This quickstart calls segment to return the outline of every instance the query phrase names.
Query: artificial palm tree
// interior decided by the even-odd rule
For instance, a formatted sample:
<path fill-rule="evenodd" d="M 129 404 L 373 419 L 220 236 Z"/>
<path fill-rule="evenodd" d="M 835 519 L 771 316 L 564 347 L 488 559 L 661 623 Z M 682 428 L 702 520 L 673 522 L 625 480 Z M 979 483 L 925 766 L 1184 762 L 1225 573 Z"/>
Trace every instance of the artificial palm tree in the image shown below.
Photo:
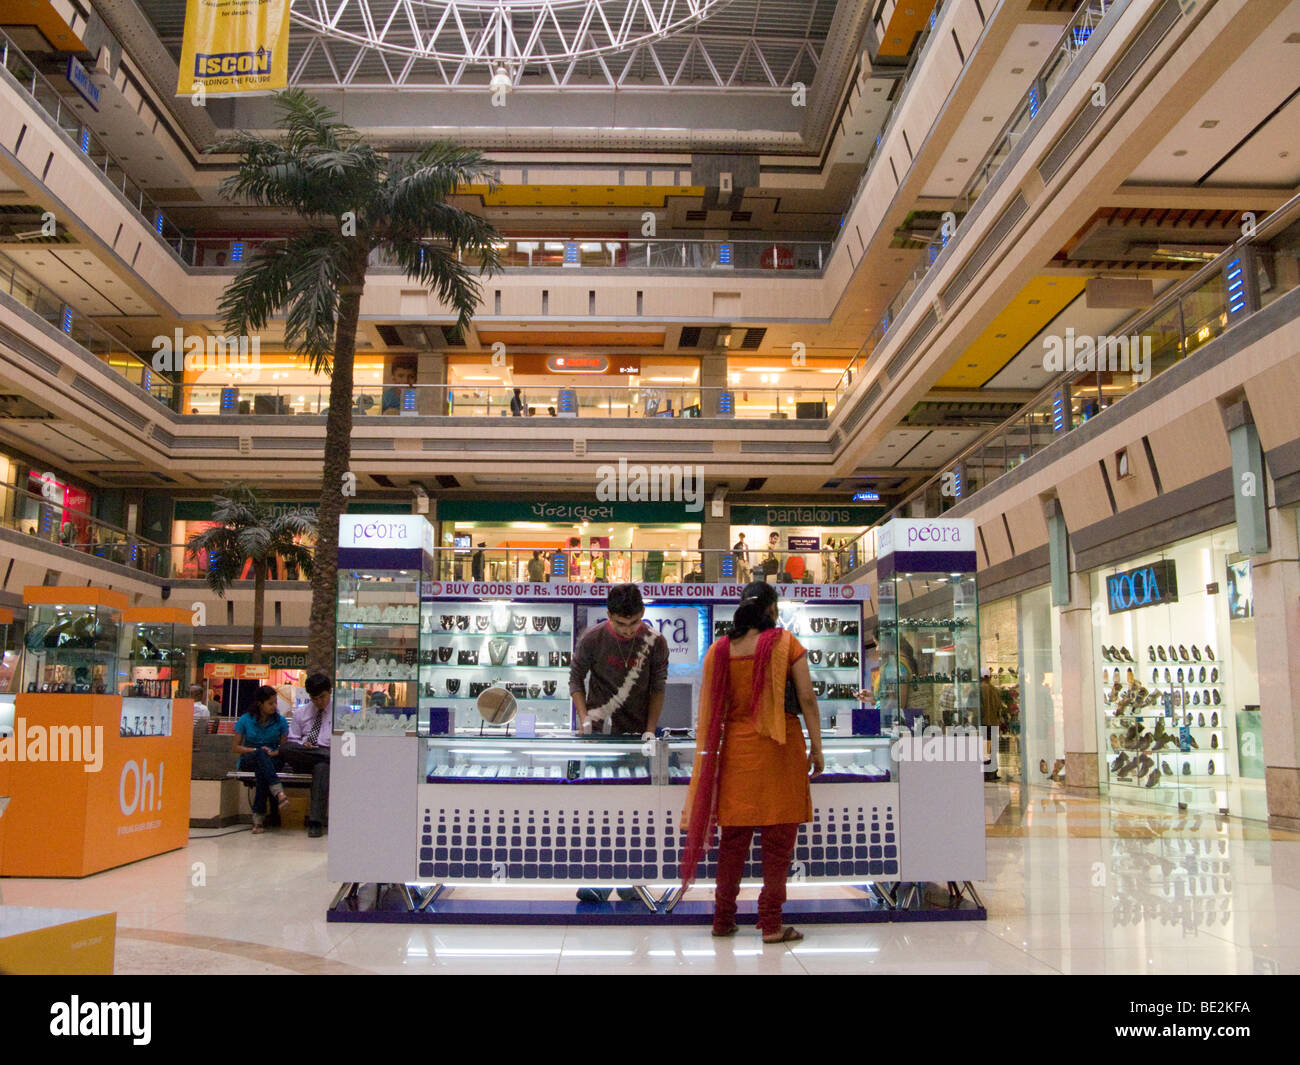
<path fill-rule="evenodd" d="M 279 556 L 288 568 L 298 568 L 310 576 L 313 572 L 313 552 L 299 540 L 317 535 L 317 523 L 311 513 L 300 509 L 278 512 L 260 501 L 250 487 L 235 484 L 229 496 L 217 495 L 213 500 L 212 526 L 190 537 L 186 545 L 186 554 L 197 559 L 201 552 L 207 552 L 206 578 L 209 586 L 220 598 L 251 562 L 254 580 L 253 629 L 253 664 L 261 662 L 265 586 L 271 561 Z"/>
<path fill-rule="evenodd" d="M 293 210 L 305 225 L 283 242 L 260 246 L 227 289 L 220 305 L 227 334 L 246 335 L 263 329 L 272 315 L 285 311 L 285 344 L 308 358 L 313 371 L 331 375 L 310 621 L 308 670 L 331 671 L 334 658 L 338 520 L 344 509 L 344 486 L 350 467 L 355 338 L 368 261 L 377 249 L 456 312 L 461 329 L 466 327 L 481 298 L 478 278 L 496 272 L 498 233 L 485 219 L 445 202 L 460 185 L 495 183 L 482 154 L 438 141 L 400 155 L 377 151 L 326 107 L 298 89 L 276 94 L 282 136 L 271 140 L 244 132 L 207 149 L 241 156 L 237 172 L 223 183 L 222 192 L 230 200 Z"/>

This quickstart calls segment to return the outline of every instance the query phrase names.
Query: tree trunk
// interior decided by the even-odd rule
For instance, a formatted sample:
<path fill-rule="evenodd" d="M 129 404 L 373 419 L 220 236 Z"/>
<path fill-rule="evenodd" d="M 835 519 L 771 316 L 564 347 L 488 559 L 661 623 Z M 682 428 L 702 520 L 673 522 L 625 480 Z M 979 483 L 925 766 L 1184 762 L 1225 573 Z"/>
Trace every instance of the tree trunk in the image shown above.
<path fill-rule="evenodd" d="M 323 462 L 323 479 L 318 515 L 318 528 L 313 571 L 307 670 L 333 676 L 336 642 L 335 621 L 338 577 L 337 570 L 338 525 L 345 506 L 344 477 L 349 473 L 352 423 L 355 340 L 361 299 L 365 281 L 366 255 L 362 249 L 351 272 L 350 284 L 341 287 L 339 300 Z"/>
<path fill-rule="evenodd" d="M 253 566 L 254 572 L 254 585 L 252 651 L 252 664 L 260 664 L 264 632 L 264 610 L 267 567 L 266 559 L 254 560 Z"/>

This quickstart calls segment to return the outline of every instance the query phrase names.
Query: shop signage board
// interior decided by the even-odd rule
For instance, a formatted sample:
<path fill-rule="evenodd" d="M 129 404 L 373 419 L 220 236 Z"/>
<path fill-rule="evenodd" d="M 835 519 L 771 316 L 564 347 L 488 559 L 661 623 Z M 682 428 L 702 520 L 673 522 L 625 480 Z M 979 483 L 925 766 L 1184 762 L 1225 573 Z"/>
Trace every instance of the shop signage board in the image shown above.
<path fill-rule="evenodd" d="M 357 566 L 369 566 L 387 569 L 419 569 L 425 555 L 432 555 L 436 547 L 435 530 L 425 517 L 407 513 L 389 514 L 345 514 L 340 519 L 338 549 L 338 565 L 342 568 Z"/>
<path fill-rule="evenodd" d="M 879 576 L 891 576 L 900 571 L 974 573 L 977 567 L 975 527 L 972 519 L 900 519 L 892 520 L 876 530 L 876 544 Z"/>
<path fill-rule="evenodd" d="M 1107 604 L 1110 615 L 1145 607 L 1178 601 L 1178 593 L 1175 564 L 1172 559 L 1163 559 L 1137 568 L 1106 576 Z"/>
<path fill-rule="evenodd" d="M 780 526 L 825 526 L 868 527 L 885 515 L 887 509 L 883 507 L 844 505 L 789 505 L 781 504 L 764 506 L 732 505 L 730 521 L 732 525 Z"/>
<path fill-rule="evenodd" d="M 422 598 L 427 599 L 605 600 L 611 585 L 607 583 L 432 581 L 424 585 Z M 638 585 L 645 600 L 716 601 L 737 602 L 745 585 L 737 583 L 642 584 Z M 869 585 L 863 584 L 824 585 L 790 583 L 773 585 L 780 599 L 822 602 L 865 602 L 869 600 Z"/>
<path fill-rule="evenodd" d="M 820 550 L 820 536 L 804 536 L 787 536 L 787 552 L 815 552 Z"/>
<path fill-rule="evenodd" d="M 493 500 L 453 500 L 438 502 L 438 517 L 442 521 L 501 523 L 517 521 L 541 522 L 559 524 L 580 524 L 584 521 L 616 523 L 665 524 L 700 523 L 700 511 L 688 511 L 686 502 L 616 502 Z"/>

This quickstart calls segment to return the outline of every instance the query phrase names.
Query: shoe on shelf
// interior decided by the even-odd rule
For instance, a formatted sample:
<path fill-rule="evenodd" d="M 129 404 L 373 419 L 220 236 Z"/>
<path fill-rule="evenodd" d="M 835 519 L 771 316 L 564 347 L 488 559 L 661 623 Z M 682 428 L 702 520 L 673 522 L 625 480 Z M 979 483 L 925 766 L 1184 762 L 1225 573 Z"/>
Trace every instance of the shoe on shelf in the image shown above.
<path fill-rule="evenodd" d="M 1200 662 L 1202 659 L 1200 652 L 1196 645 L 1192 644 L 1191 653 L 1195 661 Z"/>
<path fill-rule="evenodd" d="M 1208 775 L 1215 775 L 1215 768 L 1213 759 L 1210 759 L 1208 763 Z"/>
<path fill-rule="evenodd" d="M 1190 660 L 1189 655 L 1184 645 L 1179 645 L 1178 649 L 1180 657 L 1183 662 L 1187 662 Z"/>
<path fill-rule="evenodd" d="M 1205 716 L 1203 712 L 1198 714 L 1197 721 L 1197 727 L 1205 727 Z"/>
<path fill-rule="evenodd" d="M 1172 662 L 1177 662 L 1178 658 L 1177 649 L 1173 645 L 1169 645 L 1169 660 Z"/>
<path fill-rule="evenodd" d="M 1198 681 L 1205 684 L 1207 677 L 1207 672 L 1205 666 L 1202 665 L 1199 670 Z"/>
<path fill-rule="evenodd" d="M 1177 682 L 1180 685 L 1184 683 L 1184 670 L 1180 667 L 1177 672 L 1176 676 Z"/>
<path fill-rule="evenodd" d="M 1210 721 L 1212 727 L 1218 727 L 1219 723 L 1219 718 L 1216 710 L 1212 715 Z"/>
<path fill-rule="evenodd" d="M 1173 772 L 1167 761 L 1161 761 L 1160 766 L 1161 772 L 1166 776 L 1172 776 Z"/>
<path fill-rule="evenodd" d="M 1045 759 L 1040 759 L 1039 766 L 1040 772 L 1045 776 L 1049 776 L 1049 769 Z M 1116 738 L 1112 736 L 1112 742 L 1113 744 Z"/>
<path fill-rule="evenodd" d="M 1219 677 L 1219 672 L 1217 667 L 1213 667 L 1211 671 L 1210 678 L 1210 683 L 1218 683 Z"/>
<path fill-rule="evenodd" d="M 1208 660 L 1212 661 L 1216 660 L 1214 653 L 1211 647 L 1207 643 L 1206 648 L 1206 656 Z"/>
<path fill-rule="evenodd" d="M 1184 761 L 1182 768 L 1182 775 L 1187 776 L 1191 775 L 1191 766 L 1189 761 Z"/>
<path fill-rule="evenodd" d="M 1148 645 L 1148 651 L 1149 661 L 1153 662 L 1156 661 L 1156 656 L 1154 648 L 1152 645 Z"/>
<path fill-rule="evenodd" d="M 1220 705 L 1222 700 L 1221 699 L 1219 691 L 1217 689 L 1212 692 L 1214 706 L 1215 705 Z"/>
<path fill-rule="evenodd" d="M 1135 663 L 1135 659 L 1130 654 L 1126 647 L 1120 647 L 1120 653 L 1124 661 L 1131 663 Z"/>
<path fill-rule="evenodd" d="M 1218 749 L 1219 746 L 1217 733 L 1212 734 L 1211 743 L 1211 749 Z"/>
<path fill-rule="evenodd" d="M 1145 785 L 1148 789 L 1157 786 L 1161 778 L 1161 769 L 1153 769 L 1150 774 Z"/>
<path fill-rule="evenodd" d="M 1163 662 L 1167 660 L 1164 646 L 1159 646 L 1157 649 L 1158 653 L 1158 657 L 1161 662 Z"/>
<path fill-rule="evenodd" d="M 1121 752 L 1117 758 L 1110 764 L 1110 769 L 1113 774 L 1118 774 L 1128 762 L 1128 758 L 1126 754 Z M 1047 770 L 1045 760 L 1040 765 L 1045 774 Z"/>
<path fill-rule="evenodd" d="M 1194 690 L 1192 698 L 1192 705 L 1197 706 L 1201 705 L 1200 693 Z"/>

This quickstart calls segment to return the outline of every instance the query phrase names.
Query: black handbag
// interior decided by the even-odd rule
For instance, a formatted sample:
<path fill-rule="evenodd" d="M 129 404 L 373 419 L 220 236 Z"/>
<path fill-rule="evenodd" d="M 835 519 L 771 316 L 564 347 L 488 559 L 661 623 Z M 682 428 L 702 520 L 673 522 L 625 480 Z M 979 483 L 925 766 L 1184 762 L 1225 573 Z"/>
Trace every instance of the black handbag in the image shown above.
<path fill-rule="evenodd" d="M 787 682 L 785 688 L 784 707 L 786 715 L 798 716 L 802 713 L 795 684 L 792 676 L 787 676 Z"/>

